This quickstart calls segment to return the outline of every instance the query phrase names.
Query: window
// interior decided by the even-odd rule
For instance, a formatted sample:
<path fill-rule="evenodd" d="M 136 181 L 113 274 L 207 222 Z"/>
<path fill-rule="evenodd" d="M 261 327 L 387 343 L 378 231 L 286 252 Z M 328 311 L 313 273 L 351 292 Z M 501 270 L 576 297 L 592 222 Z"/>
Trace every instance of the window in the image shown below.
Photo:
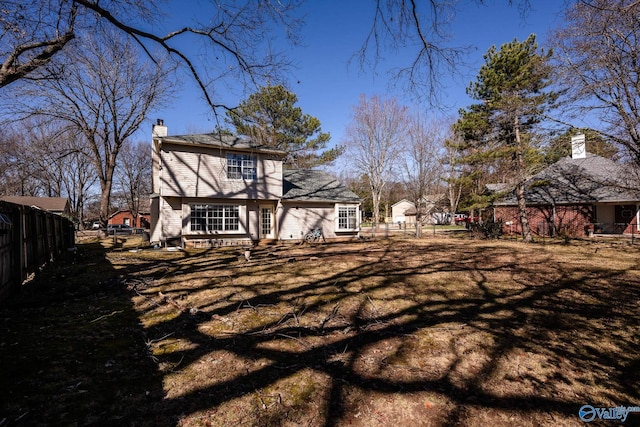
<path fill-rule="evenodd" d="M 338 209 L 338 230 L 353 230 L 357 228 L 357 206 L 339 206 Z"/>
<path fill-rule="evenodd" d="M 229 153 L 227 155 L 227 179 L 242 179 L 253 180 L 257 178 L 257 168 L 256 166 L 257 162 L 255 156 L 245 154 Z"/>
<path fill-rule="evenodd" d="M 234 205 L 220 205 L 198 204 L 194 204 L 190 206 L 191 212 L 190 231 L 202 231 L 206 232 L 219 231 L 240 231 L 240 206 Z"/>

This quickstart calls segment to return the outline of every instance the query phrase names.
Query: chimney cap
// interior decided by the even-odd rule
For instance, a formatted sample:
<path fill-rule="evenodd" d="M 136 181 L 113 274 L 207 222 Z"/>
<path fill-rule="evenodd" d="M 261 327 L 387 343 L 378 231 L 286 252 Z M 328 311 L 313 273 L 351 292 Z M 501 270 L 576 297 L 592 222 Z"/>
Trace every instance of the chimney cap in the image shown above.
<path fill-rule="evenodd" d="M 160 119 L 157 119 L 157 124 L 152 125 L 152 136 L 153 138 L 157 138 L 166 137 L 167 135 L 167 128 L 164 124 L 164 120 Z"/>

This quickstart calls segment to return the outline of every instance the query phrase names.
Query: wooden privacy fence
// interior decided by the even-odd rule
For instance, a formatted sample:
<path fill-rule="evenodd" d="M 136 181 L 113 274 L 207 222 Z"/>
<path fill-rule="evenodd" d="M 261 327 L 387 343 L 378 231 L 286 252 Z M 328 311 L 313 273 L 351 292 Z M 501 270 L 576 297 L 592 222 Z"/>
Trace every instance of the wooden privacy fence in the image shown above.
<path fill-rule="evenodd" d="M 0 302 L 20 288 L 21 284 L 31 275 L 35 273 L 46 263 L 54 261 L 63 252 L 75 245 L 75 239 L 73 223 L 68 219 L 59 215 L 36 208 L 0 201 Z"/>

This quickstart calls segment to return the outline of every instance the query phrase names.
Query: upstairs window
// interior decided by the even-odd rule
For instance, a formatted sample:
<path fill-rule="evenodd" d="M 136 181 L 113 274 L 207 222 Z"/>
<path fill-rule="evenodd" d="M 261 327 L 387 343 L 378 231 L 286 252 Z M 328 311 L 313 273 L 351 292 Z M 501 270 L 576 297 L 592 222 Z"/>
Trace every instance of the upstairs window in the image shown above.
<path fill-rule="evenodd" d="M 246 180 L 255 180 L 257 177 L 257 164 L 256 157 L 248 154 L 228 153 L 227 156 L 227 178 L 237 180 L 243 179 Z"/>

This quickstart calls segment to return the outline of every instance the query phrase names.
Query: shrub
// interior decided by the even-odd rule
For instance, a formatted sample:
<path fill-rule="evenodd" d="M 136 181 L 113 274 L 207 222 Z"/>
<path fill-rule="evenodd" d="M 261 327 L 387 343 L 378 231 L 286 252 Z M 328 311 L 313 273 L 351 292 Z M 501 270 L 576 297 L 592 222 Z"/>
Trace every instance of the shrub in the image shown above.
<path fill-rule="evenodd" d="M 489 239 L 498 239 L 502 234 L 502 221 L 486 221 L 488 222 L 476 223 L 469 223 L 469 228 L 471 235 L 476 238 Z"/>

